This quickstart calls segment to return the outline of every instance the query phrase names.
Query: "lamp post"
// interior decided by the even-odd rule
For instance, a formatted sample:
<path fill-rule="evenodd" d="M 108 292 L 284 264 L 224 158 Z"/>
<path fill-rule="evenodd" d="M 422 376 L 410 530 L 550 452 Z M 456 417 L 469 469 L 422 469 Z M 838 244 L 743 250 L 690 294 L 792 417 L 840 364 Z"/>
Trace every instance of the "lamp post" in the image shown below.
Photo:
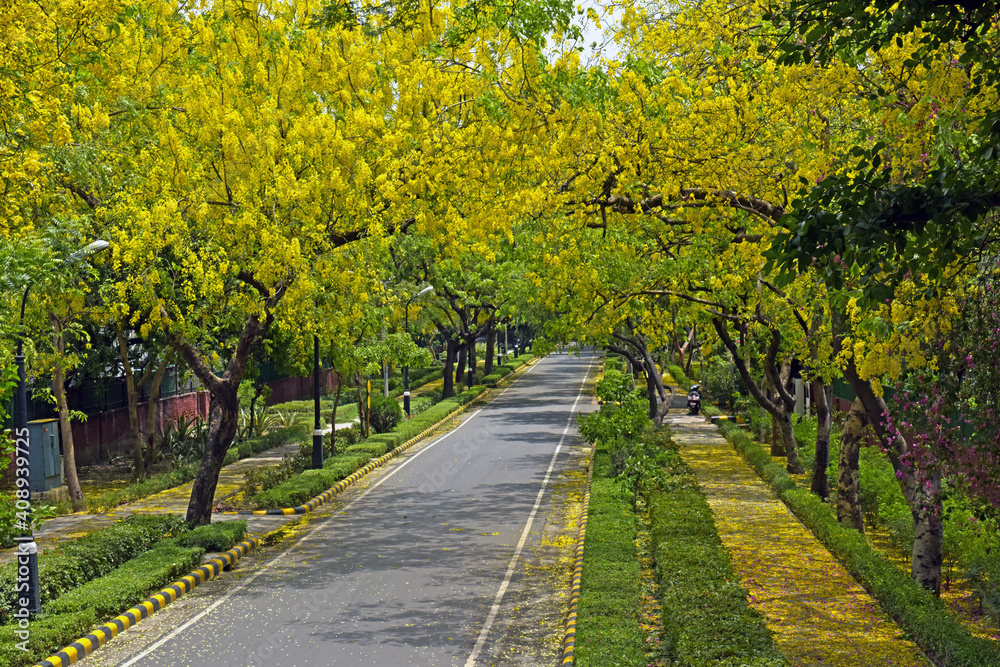
<path fill-rule="evenodd" d="M 408 420 L 411 416 L 410 407 L 409 374 L 409 367 L 407 363 L 404 367 L 404 409 Z M 408 313 L 408 308 L 411 302 L 422 295 L 433 291 L 433 286 L 427 286 L 421 290 L 411 298 L 407 300 L 404 308 L 405 314 L 405 333 L 409 336 Z"/>
<path fill-rule="evenodd" d="M 25 359 L 23 351 L 24 333 L 24 321 L 27 299 L 33 283 L 28 283 L 22 295 L 15 362 L 18 368 L 18 381 L 15 398 L 16 482 L 16 526 L 23 532 L 13 539 L 17 545 L 17 610 L 14 615 L 21 630 L 26 630 L 28 619 L 41 611 L 37 555 L 37 548 L 33 535 L 31 513 L 30 458 L 30 440 L 28 426 Z M 106 241 L 98 240 L 67 256 L 64 263 L 72 263 L 81 258 L 108 248 L 110 244 Z"/>

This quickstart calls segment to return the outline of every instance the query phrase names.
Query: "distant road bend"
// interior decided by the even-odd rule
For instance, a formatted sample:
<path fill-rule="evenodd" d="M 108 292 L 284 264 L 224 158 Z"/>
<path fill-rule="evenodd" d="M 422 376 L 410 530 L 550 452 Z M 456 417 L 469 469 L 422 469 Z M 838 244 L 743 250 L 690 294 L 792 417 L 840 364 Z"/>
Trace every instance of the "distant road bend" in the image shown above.
<path fill-rule="evenodd" d="M 555 523 L 554 492 L 581 462 L 575 415 L 593 401 L 583 394 L 586 377 L 596 367 L 594 354 L 586 350 L 578 357 L 559 353 L 543 359 L 488 404 L 464 418 L 461 426 L 370 476 L 369 487 L 346 493 L 324 518 L 315 521 L 276 554 L 256 559 L 214 582 L 219 592 L 169 616 L 173 605 L 144 622 L 161 626 L 142 635 L 142 623 L 84 660 L 85 665 L 197 666 L 204 665 L 356 666 L 542 664 L 524 649 L 525 613 L 534 613 L 530 624 L 555 643 L 564 617 L 569 571 L 551 576 L 548 594 L 528 593 L 527 563 L 543 546 L 541 533 Z"/>

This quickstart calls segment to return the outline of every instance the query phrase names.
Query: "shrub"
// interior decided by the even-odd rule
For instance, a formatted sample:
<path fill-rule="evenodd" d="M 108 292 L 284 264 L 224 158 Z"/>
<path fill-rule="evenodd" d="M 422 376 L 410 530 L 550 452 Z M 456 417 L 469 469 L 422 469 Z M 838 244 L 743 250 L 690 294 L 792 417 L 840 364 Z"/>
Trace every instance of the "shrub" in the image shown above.
<path fill-rule="evenodd" d="M 15 645 L 22 641 L 14 632 L 16 627 L 8 625 L 0 628 L 0 667 L 27 667 L 40 661 L 90 632 L 97 623 L 97 618 L 93 609 L 84 609 L 77 612 L 62 614 L 44 614 L 31 622 L 27 653 L 21 650 Z"/>
<path fill-rule="evenodd" d="M 367 463 L 371 457 L 367 455 L 357 455 L 341 454 L 324 460 L 324 469 L 330 470 L 332 474 L 339 475 L 338 480 L 347 477 Z"/>
<path fill-rule="evenodd" d="M 714 399 L 729 406 L 733 405 L 739 394 L 747 394 L 746 390 L 735 366 L 727 356 L 714 356 L 708 366 L 705 379 L 705 391 Z"/>
<path fill-rule="evenodd" d="M 641 630 L 639 612 L 642 597 L 639 564 L 634 543 L 637 527 L 636 517 L 632 510 L 632 495 L 609 477 L 611 464 L 609 454 L 599 449 L 596 454 L 587 527 L 576 639 L 576 663 L 582 667 L 631 666 L 646 666 L 644 634 Z"/>
<path fill-rule="evenodd" d="M 238 520 L 224 520 L 208 525 L 200 526 L 178 538 L 181 545 L 188 547 L 200 547 L 204 552 L 215 553 L 228 551 L 245 538 L 247 530 L 246 520 Z"/>
<path fill-rule="evenodd" d="M 85 610 L 92 610 L 98 619 L 109 618 L 119 614 L 190 571 L 199 564 L 204 549 L 197 547 L 185 547 L 170 543 L 164 543 L 126 563 L 106 575 L 68 592 L 45 606 L 45 612 L 56 614 L 76 613 Z"/>
<path fill-rule="evenodd" d="M 377 433 L 385 433 L 391 431 L 399 423 L 403 416 L 403 411 L 399 403 L 393 398 L 389 397 L 385 397 L 380 394 L 375 394 L 371 396 L 370 413 L 370 420 L 371 428 Z"/>
<path fill-rule="evenodd" d="M 348 447 L 344 450 L 344 454 L 355 455 L 367 454 L 370 458 L 379 457 L 386 453 L 388 448 L 386 444 L 382 442 L 373 442 L 369 440 L 362 443 Z"/>
<path fill-rule="evenodd" d="M 294 476 L 296 472 L 290 460 L 286 459 L 281 463 L 275 466 L 271 466 L 247 469 L 244 473 L 244 482 L 239 491 L 244 498 L 251 498 L 262 492 L 270 489 L 284 481 Z"/>
<path fill-rule="evenodd" d="M 498 373 L 493 373 L 482 378 L 482 383 L 488 387 L 496 387 L 498 383 L 502 378 L 503 376 Z"/>
<path fill-rule="evenodd" d="M 74 588 L 99 577 L 147 550 L 164 537 L 177 535 L 186 530 L 182 517 L 175 515 L 135 515 L 73 541 L 66 543 L 57 549 L 44 552 L 38 556 L 41 601 L 43 605 Z M 16 563 L 12 562 L 0 567 L 0 623 L 6 623 L 10 614 L 16 607 L 14 589 Z"/>

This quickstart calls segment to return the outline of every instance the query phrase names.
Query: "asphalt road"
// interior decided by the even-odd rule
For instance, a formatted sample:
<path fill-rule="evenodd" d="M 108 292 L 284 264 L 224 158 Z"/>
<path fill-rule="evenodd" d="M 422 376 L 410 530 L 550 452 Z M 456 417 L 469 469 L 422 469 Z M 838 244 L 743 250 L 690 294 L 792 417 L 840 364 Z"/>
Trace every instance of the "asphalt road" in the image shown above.
<path fill-rule="evenodd" d="M 403 458 L 331 516 L 310 526 L 303 536 L 285 544 L 280 553 L 255 565 L 216 599 L 156 641 L 129 651 L 110 651 L 118 665 L 167 666 L 230 665 L 380 665 L 495 665 L 511 616 L 516 615 L 526 558 L 538 544 L 554 481 L 570 463 L 570 446 L 579 445 L 574 416 L 590 399 L 582 394 L 585 376 L 597 366 L 589 352 L 580 357 L 559 354 L 546 357 L 492 401 L 466 418 L 460 427 Z"/>

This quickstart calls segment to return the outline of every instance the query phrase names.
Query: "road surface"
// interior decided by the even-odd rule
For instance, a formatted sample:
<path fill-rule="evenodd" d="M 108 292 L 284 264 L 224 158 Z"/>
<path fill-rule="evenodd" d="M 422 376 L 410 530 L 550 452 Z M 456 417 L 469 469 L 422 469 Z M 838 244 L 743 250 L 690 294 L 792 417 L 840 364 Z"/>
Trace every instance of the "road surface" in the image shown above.
<path fill-rule="evenodd" d="M 563 619 L 586 460 L 576 430 L 576 414 L 592 409 L 592 399 L 584 390 L 586 376 L 597 369 L 596 358 L 586 351 L 579 357 L 556 353 L 540 361 L 487 404 L 467 415 L 458 428 L 413 450 L 344 495 L 302 527 L 302 533 L 193 592 L 94 653 L 82 665 L 198 666 L 223 664 L 301 666 L 555 664 Z"/>

